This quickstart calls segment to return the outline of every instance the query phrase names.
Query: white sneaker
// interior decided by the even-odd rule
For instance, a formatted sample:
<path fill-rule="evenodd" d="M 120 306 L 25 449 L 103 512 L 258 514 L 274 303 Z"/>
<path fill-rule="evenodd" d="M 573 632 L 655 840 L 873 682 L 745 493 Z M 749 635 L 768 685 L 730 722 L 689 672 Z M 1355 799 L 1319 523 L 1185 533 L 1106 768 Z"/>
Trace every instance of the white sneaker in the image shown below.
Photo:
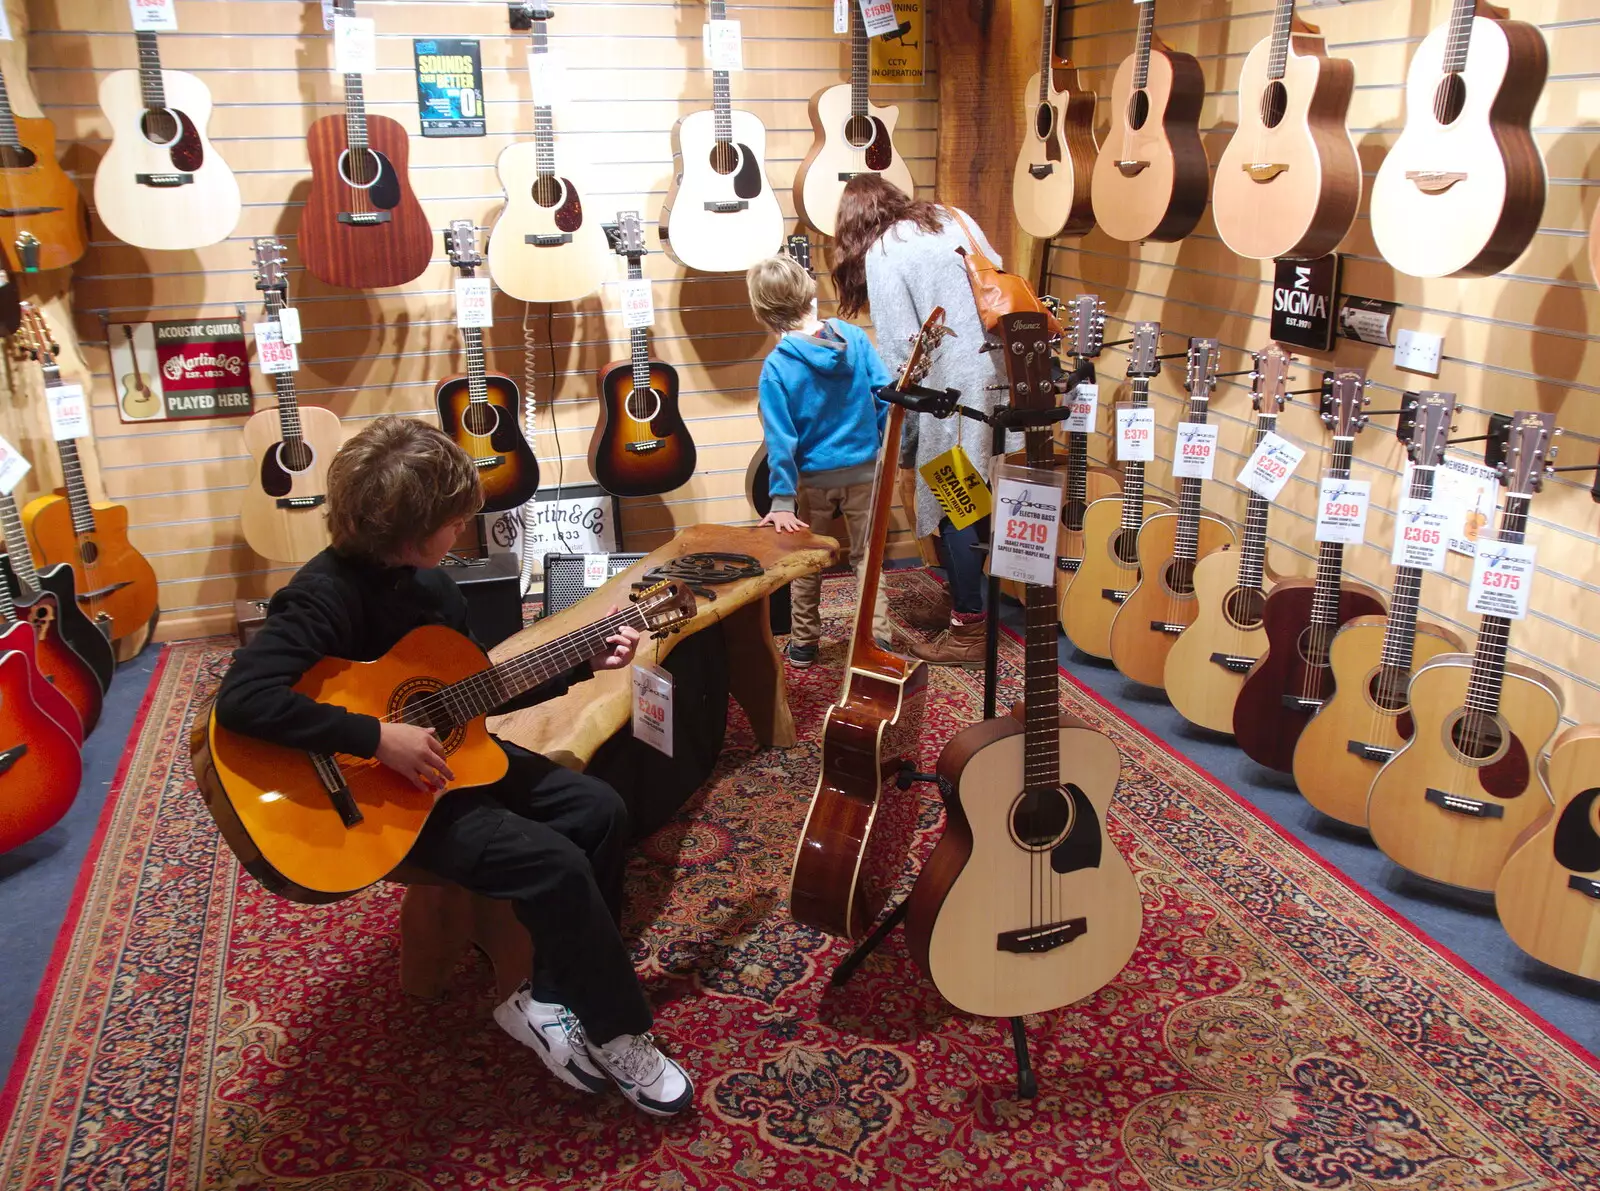
<path fill-rule="evenodd" d="M 651 1034 L 621 1035 L 602 1046 L 587 1042 L 588 1054 L 611 1079 L 628 1099 L 644 1112 L 659 1117 L 672 1116 L 690 1105 L 693 1099 L 693 1084 L 683 1068 L 656 1049 Z"/>
<path fill-rule="evenodd" d="M 590 1056 L 590 1048 L 581 1023 L 565 1006 L 533 999 L 529 982 L 524 982 L 514 994 L 495 1008 L 494 1019 L 504 1031 L 539 1055 L 552 1074 L 569 1086 L 582 1091 L 600 1092 L 606 1089 L 610 1081 Z"/>

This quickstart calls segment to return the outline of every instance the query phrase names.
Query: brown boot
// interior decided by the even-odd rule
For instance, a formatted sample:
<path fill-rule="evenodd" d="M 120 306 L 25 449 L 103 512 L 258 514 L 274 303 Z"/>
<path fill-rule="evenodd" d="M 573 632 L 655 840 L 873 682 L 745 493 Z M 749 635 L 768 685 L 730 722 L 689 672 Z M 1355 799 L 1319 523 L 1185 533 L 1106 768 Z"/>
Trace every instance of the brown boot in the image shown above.
<path fill-rule="evenodd" d="M 935 665 L 957 665 L 967 668 L 982 668 L 985 660 L 986 626 L 984 621 L 980 620 L 969 624 L 950 624 L 942 634 L 924 644 L 912 643 L 910 653 L 917 658 Z"/>
<path fill-rule="evenodd" d="M 902 614 L 907 626 L 920 631 L 932 633 L 941 633 L 950 626 L 952 606 L 948 591 L 941 587 L 932 605 L 914 605 L 903 610 Z"/>

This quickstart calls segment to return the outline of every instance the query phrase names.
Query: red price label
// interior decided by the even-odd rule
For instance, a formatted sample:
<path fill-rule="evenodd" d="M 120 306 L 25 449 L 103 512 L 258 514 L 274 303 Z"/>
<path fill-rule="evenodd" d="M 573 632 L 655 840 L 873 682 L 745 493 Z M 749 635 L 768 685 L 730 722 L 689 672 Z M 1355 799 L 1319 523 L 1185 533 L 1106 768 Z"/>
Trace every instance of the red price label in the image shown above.
<path fill-rule="evenodd" d="M 1013 541 L 1044 545 L 1049 539 L 1049 526 L 1039 522 L 1012 518 L 1007 520 L 1006 537 Z"/>

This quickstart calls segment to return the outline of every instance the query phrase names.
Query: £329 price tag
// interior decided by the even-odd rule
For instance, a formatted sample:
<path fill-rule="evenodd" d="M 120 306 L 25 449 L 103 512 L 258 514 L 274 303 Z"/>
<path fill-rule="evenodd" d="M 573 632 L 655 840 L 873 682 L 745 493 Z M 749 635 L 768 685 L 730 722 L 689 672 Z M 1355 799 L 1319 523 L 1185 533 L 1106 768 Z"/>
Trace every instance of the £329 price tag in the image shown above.
<path fill-rule="evenodd" d="M 457 325 L 462 328 L 491 328 L 493 323 L 491 288 L 490 279 L 486 277 L 458 277 L 455 282 Z"/>
<path fill-rule="evenodd" d="M 609 570 L 609 555 L 604 553 L 585 555 L 583 567 L 583 585 L 588 588 L 594 588 L 602 585 L 607 581 Z"/>
<path fill-rule="evenodd" d="M 1324 477 L 1320 484 L 1315 540 L 1319 542 L 1355 544 L 1363 541 L 1370 500 L 1370 482 Z"/>
<path fill-rule="evenodd" d="M 60 442 L 88 435 L 90 427 L 87 403 L 81 386 L 74 384 L 62 384 L 46 387 L 49 413 L 54 440 Z"/>
<path fill-rule="evenodd" d="M 10 494 L 30 469 L 31 465 L 27 459 L 8 442 L 0 436 L 0 494 Z"/>
<path fill-rule="evenodd" d="M 647 743 L 669 757 L 673 756 L 673 687 L 671 675 L 655 666 L 636 662 L 632 669 L 633 687 L 633 706 L 632 729 L 635 738 Z"/>
<path fill-rule="evenodd" d="M 333 24 L 335 72 L 342 75 L 368 73 L 376 70 L 375 22 L 373 18 L 360 18 L 335 12 Z"/>
<path fill-rule="evenodd" d="M 1450 535 L 1449 528 L 1452 522 L 1452 510 L 1438 506 L 1427 500 L 1407 497 L 1400 501 L 1395 520 L 1395 535 L 1390 562 L 1395 566 L 1440 572 L 1444 570 Z"/>
<path fill-rule="evenodd" d="M 256 343 L 258 368 L 265 376 L 298 371 L 297 351 L 294 344 L 286 341 L 280 324 L 271 321 L 253 324 L 253 335 Z"/>
<path fill-rule="evenodd" d="M 638 279 L 630 278 L 622 282 L 622 309 L 624 326 L 628 329 L 649 328 L 654 324 L 653 300 L 650 280 L 642 278 Z"/>
<path fill-rule="evenodd" d="M 1120 462 L 1149 461 L 1154 460 L 1154 410 L 1146 406 L 1118 405 L 1115 410 L 1117 430 L 1117 456 Z"/>
<path fill-rule="evenodd" d="M 1237 476 L 1237 482 L 1269 501 L 1275 500 L 1307 452 L 1271 431 L 1263 436 Z"/>
<path fill-rule="evenodd" d="M 1209 481 L 1213 476 L 1219 427 L 1211 423 L 1182 422 L 1177 425 L 1177 430 L 1171 474 L 1176 478 L 1196 478 Z"/>
<path fill-rule="evenodd" d="M 1055 582 L 1057 539 L 1063 495 L 1059 479 L 1051 476 L 1029 478 L 1021 469 L 1003 468 L 999 471 L 994 496 L 997 512 L 993 523 L 995 532 L 990 561 L 990 572 L 1002 578 L 1040 586 L 1053 586 Z"/>
<path fill-rule="evenodd" d="M 1099 393 L 1097 382 L 1085 382 L 1078 384 L 1069 397 L 1071 414 L 1064 422 L 1064 428 L 1067 432 L 1078 433 L 1093 433 L 1097 410 Z"/>
<path fill-rule="evenodd" d="M 1481 615 L 1520 620 L 1526 617 L 1529 604 L 1529 592 L 1535 567 L 1535 547 L 1528 543 L 1497 542 L 1486 538 L 1479 538 L 1467 599 L 1468 610 Z"/>
<path fill-rule="evenodd" d="M 178 30 L 174 0 L 128 0 L 134 30 L 139 31 L 172 32 Z"/>

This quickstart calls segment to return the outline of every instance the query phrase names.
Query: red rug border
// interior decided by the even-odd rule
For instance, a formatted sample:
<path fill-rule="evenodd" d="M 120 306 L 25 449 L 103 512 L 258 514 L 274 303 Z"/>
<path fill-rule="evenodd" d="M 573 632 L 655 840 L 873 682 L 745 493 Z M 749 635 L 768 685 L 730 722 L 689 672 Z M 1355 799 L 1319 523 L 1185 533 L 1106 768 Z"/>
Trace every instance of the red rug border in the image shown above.
<path fill-rule="evenodd" d="M 14 1057 L 9 1075 L 0 1093 L 0 1136 L 9 1129 L 22 1083 L 31 1067 L 44 1025 L 80 918 L 95 865 L 121 800 L 128 771 L 175 644 L 179 641 L 161 644 L 161 653 L 151 673 L 144 696 L 136 713 L 121 757 L 109 788 L 93 835 L 80 866 L 71 896 Z"/>

